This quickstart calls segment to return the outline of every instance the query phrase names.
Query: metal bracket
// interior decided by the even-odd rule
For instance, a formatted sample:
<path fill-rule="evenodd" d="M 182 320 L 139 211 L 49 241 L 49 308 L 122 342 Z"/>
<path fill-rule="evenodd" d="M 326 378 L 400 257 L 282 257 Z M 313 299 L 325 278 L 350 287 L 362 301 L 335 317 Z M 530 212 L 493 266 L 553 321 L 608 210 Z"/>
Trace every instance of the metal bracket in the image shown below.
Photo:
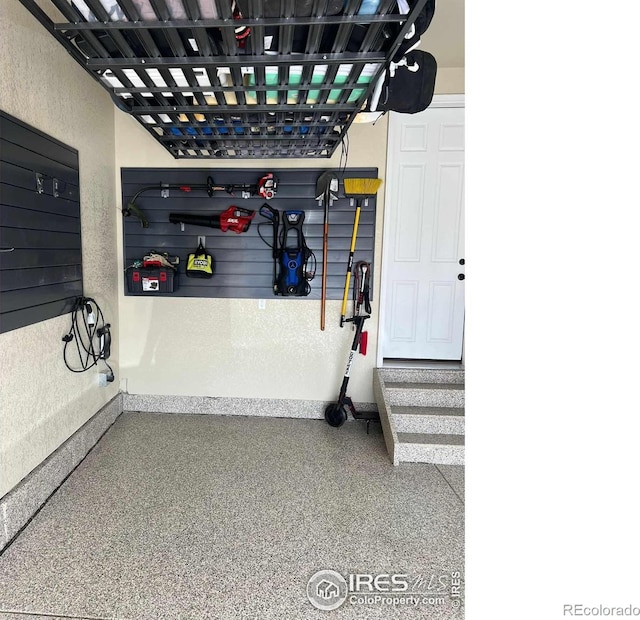
<path fill-rule="evenodd" d="M 184 222 L 180 222 L 180 229 L 183 233 L 185 229 L 185 227 Z"/>
<path fill-rule="evenodd" d="M 169 189 L 167 188 L 162 188 L 161 191 L 161 197 L 164 198 L 169 198 Z"/>
<path fill-rule="evenodd" d="M 337 195 L 339 190 L 339 185 L 338 178 L 334 176 L 331 178 L 329 188 L 329 206 L 333 206 L 333 201 L 337 199 Z"/>
<path fill-rule="evenodd" d="M 36 189 L 39 194 L 43 194 L 44 192 L 44 179 L 45 179 L 44 175 L 40 174 L 41 173 L 37 173 L 35 174 L 36 182 Z"/>
<path fill-rule="evenodd" d="M 53 178 L 53 196 L 57 198 L 60 194 L 59 193 L 59 182 L 57 178 Z"/>

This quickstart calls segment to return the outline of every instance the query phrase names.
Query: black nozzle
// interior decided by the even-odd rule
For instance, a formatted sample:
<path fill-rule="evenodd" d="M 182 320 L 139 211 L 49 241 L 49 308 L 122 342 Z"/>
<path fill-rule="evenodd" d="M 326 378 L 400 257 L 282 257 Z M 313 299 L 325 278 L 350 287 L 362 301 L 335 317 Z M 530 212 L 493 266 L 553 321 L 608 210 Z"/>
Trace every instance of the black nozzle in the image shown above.
<path fill-rule="evenodd" d="M 169 220 L 172 223 L 181 223 L 212 228 L 220 229 L 220 219 L 219 215 L 200 215 L 177 213 L 170 213 Z"/>

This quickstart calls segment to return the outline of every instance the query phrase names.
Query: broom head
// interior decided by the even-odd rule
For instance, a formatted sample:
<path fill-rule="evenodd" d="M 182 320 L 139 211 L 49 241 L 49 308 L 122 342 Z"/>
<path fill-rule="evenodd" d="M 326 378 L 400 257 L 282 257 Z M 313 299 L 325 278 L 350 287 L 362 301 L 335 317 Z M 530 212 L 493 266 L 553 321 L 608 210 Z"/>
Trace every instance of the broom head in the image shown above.
<path fill-rule="evenodd" d="M 344 178 L 344 189 L 345 195 L 354 197 L 359 196 L 363 197 L 376 195 L 379 188 L 382 183 L 382 179 L 378 178 Z"/>

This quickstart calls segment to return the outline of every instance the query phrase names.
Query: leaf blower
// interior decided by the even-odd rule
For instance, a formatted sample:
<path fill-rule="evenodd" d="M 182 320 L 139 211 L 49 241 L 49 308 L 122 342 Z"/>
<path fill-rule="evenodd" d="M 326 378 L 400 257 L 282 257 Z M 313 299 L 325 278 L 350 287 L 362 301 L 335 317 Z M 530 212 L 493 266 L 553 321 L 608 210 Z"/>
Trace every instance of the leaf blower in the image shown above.
<path fill-rule="evenodd" d="M 169 220 L 172 223 L 186 224 L 218 229 L 224 232 L 231 231 L 239 234 L 247 231 L 256 213 L 255 211 L 235 206 L 231 206 L 221 213 L 217 214 L 206 215 L 179 213 L 170 213 Z"/>

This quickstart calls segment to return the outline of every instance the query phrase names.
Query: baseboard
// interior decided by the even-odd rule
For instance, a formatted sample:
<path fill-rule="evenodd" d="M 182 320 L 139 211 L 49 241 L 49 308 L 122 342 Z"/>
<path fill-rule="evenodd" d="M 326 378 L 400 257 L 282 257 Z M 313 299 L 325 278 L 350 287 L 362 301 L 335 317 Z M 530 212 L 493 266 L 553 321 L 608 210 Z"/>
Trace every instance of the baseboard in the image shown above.
<path fill-rule="evenodd" d="M 95 414 L 78 430 L 0 500 L 0 552 L 5 548 L 34 516 L 48 499 L 85 457 L 122 412 L 122 394 L 118 394 Z"/>
<path fill-rule="evenodd" d="M 328 403 L 323 401 L 282 399 L 241 398 L 223 397 L 145 395 L 123 394 L 123 410 L 131 412 L 199 414 L 257 416 L 262 417 L 279 417 L 309 419 L 324 419 L 324 410 Z M 376 403 L 356 403 L 356 409 L 363 411 L 376 410 Z"/>

